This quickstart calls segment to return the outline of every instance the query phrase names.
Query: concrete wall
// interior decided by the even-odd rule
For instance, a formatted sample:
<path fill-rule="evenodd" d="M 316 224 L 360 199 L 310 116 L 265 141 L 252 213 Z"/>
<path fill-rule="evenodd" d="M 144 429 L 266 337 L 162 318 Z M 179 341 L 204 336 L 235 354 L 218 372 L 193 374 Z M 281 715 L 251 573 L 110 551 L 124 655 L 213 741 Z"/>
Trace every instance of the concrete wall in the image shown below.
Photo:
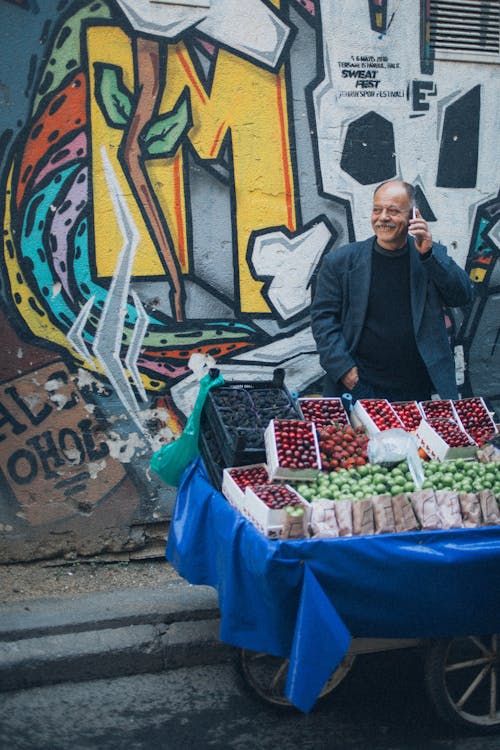
<path fill-rule="evenodd" d="M 425 57 L 425 4 L 406 0 L 302 0 L 264 3 L 260 0 L 179 0 L 152 4 L 144 0 L 96 0 L 75 2 L 0 1 L 0 118 L 3 242 L 1 262 L 0 510 L 1 560 L 134 548 L 144 543 L 143 525 L 168 519 L 174 493 L 148 473 L 150 452 L 177 434 L 196 397 L 198 379 L 214 361 L 227 379 L 267 379 L 276 367 L 285 368 L 287 386 L 298 393 L 314 389 L 322 376 L 309 326 L 308 309 L 315 270 L 327 249 L 369 234 L 370 195 L 378 182 L 398 176 L 417 185 L 420 206 L 435 234 L 477 282 L 478 302 L 465 315 L 450 311 L 449 322 L 463 394 L 483 394 L 497 410 L 500 404 L 499 295 L 498 65 L 434 61 Z"/>

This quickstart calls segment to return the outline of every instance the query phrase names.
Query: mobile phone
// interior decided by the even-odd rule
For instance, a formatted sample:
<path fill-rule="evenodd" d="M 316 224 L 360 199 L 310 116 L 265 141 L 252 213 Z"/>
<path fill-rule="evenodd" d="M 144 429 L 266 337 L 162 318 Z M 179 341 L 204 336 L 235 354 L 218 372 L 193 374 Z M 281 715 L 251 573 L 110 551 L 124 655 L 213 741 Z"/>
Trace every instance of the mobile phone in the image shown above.
<path fill-rule="evenodd" d="M 408 227 L 409 227 L 410 221 L 416 219 L 416 210 L 415 205 L 412 210 L 411 218 L 408 223 Z M 414 236 L 413 233 L 409 232 L 408 233 L 412 236 Z"/>

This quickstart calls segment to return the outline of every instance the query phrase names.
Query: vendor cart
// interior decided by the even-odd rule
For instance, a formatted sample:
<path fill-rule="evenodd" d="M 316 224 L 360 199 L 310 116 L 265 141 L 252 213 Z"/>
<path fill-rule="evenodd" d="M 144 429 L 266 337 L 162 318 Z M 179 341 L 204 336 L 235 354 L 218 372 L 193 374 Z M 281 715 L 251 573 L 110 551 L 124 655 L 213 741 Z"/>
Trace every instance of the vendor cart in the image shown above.
<path fill-rule="evenodd" d="M 220 639 L 239 648 L 244 676 L 260 696 L 273 704 L 294 706 L 307 713 L 319 698 L 332 690 L 348 672 L 357 654 L 419 645 L 427 649 L 426 684 L 434 706 L 442 718 L 486 732 L 497 731 L 500 726 L 500 707 L 498 677 L 500 662 L 500 527 L 427 531 L 327 539 L 278 540 L 267 538 L 239 513 L 210 482 L 200 456 L 185 469 L 179 488 L 167 545 L 167 558 L 188 582 L 217 588 L 221 615 Z"/>

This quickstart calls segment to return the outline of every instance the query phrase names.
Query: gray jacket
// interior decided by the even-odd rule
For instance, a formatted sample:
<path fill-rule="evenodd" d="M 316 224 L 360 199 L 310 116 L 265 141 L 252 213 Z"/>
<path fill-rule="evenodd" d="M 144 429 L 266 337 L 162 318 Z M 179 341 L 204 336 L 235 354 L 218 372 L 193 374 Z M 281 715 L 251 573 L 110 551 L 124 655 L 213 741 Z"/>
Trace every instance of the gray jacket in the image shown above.
<path fill-rule="evenodd" d="M 364 241 L 352 243 L 331 251 L 322 260 L 311 310 L 312 331 L 316 342 L 321 364 L 327 375 L 324 390 L 325 395 L 339 394 L 336 383 L 356 363 L 353 357 L 363 328 L 370 287 L 372 250 L 375 236 Z M 444 307 L 461 307 L 473 300 L 473 284 L 465 272 L 448 255 L 444 246 L 434 242 L 431 256 L 423 261 L 415 247 L 413 238 L 408 236 L 410 251 L 410 281 L 411 307 L 416 343 L 436 391 L 443 398 L 458 398 L 454 361 L 447 334 L 443 311 Z"/>

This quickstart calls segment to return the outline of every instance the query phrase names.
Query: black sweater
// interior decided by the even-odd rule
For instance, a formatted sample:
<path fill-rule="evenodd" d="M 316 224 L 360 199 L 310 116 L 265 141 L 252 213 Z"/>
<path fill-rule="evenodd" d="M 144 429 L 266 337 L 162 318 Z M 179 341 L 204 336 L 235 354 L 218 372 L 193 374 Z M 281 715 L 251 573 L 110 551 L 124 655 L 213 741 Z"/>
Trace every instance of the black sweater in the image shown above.
<path fill-rule="evenodd" d="M 416 345 L 412 321 L 410 291 L 410 263 L 408 245 L 400 250 L 390 251 L 381 248 L 375 241 L 373 250 L 370 291 L 364 327 L 354 357 L 357 363 L 360 378 L 374 387 L 376 395 L 383 395 L 391 400 L 413 399 L 420 400 L 429 398 L 431 386 L 428 374 Z"/>

